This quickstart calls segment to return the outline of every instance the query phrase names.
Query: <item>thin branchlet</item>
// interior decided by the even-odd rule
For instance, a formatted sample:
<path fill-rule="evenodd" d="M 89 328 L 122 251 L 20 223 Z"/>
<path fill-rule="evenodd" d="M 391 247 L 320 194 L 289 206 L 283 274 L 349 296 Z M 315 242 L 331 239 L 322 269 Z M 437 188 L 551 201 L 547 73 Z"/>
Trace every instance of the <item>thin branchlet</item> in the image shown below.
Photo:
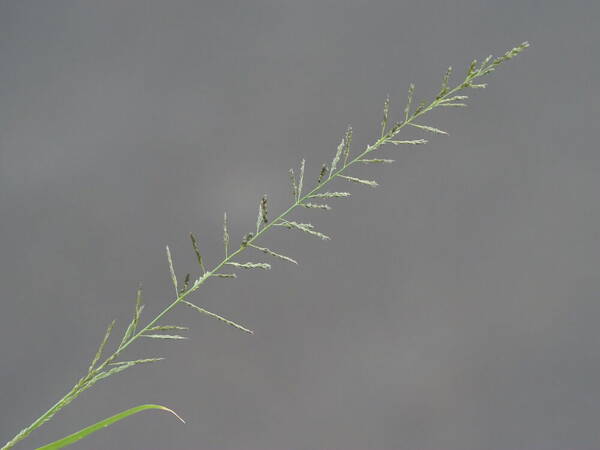
<path fill-rule="evenodd" d="M 229 246 L 230 238 L 228 230 L 227 215 L 227 213 L 224 213 L 223 228 L 223 236 L 224 248 L 225 256 L 227 259 L 229 252 Z"/>

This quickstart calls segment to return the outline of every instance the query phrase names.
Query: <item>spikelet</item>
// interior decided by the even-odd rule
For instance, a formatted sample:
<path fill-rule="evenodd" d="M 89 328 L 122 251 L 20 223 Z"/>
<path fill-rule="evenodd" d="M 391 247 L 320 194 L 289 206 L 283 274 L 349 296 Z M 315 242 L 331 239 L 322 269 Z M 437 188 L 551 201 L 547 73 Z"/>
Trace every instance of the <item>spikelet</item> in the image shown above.
<path fill-rule="evenodd" d="M 317 209 L 326 210 L 330 210 L 332 209 L 329 205 L 325 204 L 318 204 L 312 203 L 308 202 L 310 203 L 305 203 L 301 204 L 303 207 Z"/>
<path fill-rule="evenodd" d="M 262 218 L 264 224 L 268 223 L 268 201 L 267 196 L 266 194 L 262 197 L 260 206 Z"/>
<path fill-rule="evenodd" d="M 354 177 L 342 175 L 340 175 L 341 178 L 357 183 L 366 185 L 371 187 L 375 187 L 379 185 L 377 182 L 372 180 L 366 180 Z"/>
<path fill-rule="evenodd" d="M 264 194 L 261 199 L 259 203 L 259 208 L 256 226 L 256 232 L 258 233 L 262 224 L 266 224 L 268 222 L 267 209 L 267 202 L 268 204 L 267 196 L 268 195 Z"/>
<path fill-rule="evenodd" d="M 445 102 L 452 102 L 465 100 L 469 98 L 469 96 L 465 95 L 457 95 L 455 96 L 449 97 L 441 100 L 440 103 L 441 104 Z"/>
<path fill-rule="evenodd" d="M 254 236 L 254 234 L 252 233 L 247 233 L 243 238 L 241 244 L 242 248 L 243 247 L 247 246 Z"/>
<path fill-rule="evenodd" d="M 467 72 L 467 79 L 471 77 L 475 72 L 476 70 L 477 61 L 475 58 L 471 63 Z"/>
<path fill-rule="evenodd" d="M 297 192 L 296 201 L 298 201 L 302 194 L 305 166 L 305 159 L 302 159 L 300 167 L 299 177 L 298 181 Z"/>
<path fill-rule="evenodd" d="M 92 386 L 99 381 L 103 379 L 121 372 L 127 369 L 136 365 L 135 361 L 132 361 L 117 365 L 106 371 L 102 371 L 95 375 L 90 380 L 86 382 L 84 389 L 87 389 Z"/>
<path fill-rule="evenodd" d="M 364 164 L 381 163 L 392 163 L 395 161 L 391 159 L 361 159 L 356 162 L 366 163 Z"/>
<path fill-rule="evenodd" d="M 384 103 L 383 113 L 383 117 L 381 125 L 381 138 L 385 137 L 385 133 L 387 128 L 389 112 L 390 99 L 388 94 Z"/>
<path fill-rule="evenodd" d="M 323 240 L 329 240 L 330 237 L 322 233 L 315 231 L 313 225 L 309 223 L 299 223 L 292 221 L 285 221 L 285 220 L 280 223 L 274 225 L 285 227 L 289 229 L 296 229 L 305 232 L 309 234 L 320 238 Z"/>
<path fill-rule="evenodd" d="M 340 143 L 337 148 L 337 151 L 332 161 L 330 169 L 330 173 L 329 176 L 331 177 L 335 171 L 338 163 L 345 147 L 345 140 L 343 137 Z"/>
<path fill-rule="evenodd" d="M 444 131 L 430 126 L 418 124 L 410 123 L 411 126 L 421 129 L 425 131 L 431 132 L 436 134 L 440 134 L 447 135 L 448 133 Z"/>
<path fill-rule="evenodd" d="M 190 328 L 186 327 L 171 325 L 163 325 L 161 326 L 155 326 L 147 329 L 146 331 L 159 331 L 178 330 L 187 330 Z"/>
<path fill-rule="evenodd" d="M 428 141 L 424 139 L 418 139 L 414 140 L 392 140 L 386 141 L 397 146 L 406 144 L 411 145 L 422 145 L 428 143 Z"/>
<path fill-rule="evenodd" d="M 309 198 L 340 198 L 349 197 L 351 194 L 347 192 L 326 192 L 322 193 L 316 193 L 309 196 Z"/>
<path fill-rule="evenodd" d="M 451 97 L 441 99 L 439 103 L 440 106 L 449 107 L 465 107 L 468 105 L 462 101 L 470 98 L 466 95 L 456 95 Z"/>
<path fill-rule="evenodd" d="M 251 244 L 250 245 L 250 246 L 262 252 L 278 258 L 295 264 L 299 263 L 295 260 L 291 258 L 281 254 L 275 252 L 267 248 L 261 247 Z"/>
<path fill-rule="evenodd" d="M 179 295 L 177 279 L 175 273 L 173 265 L 173 262 L 170 250 L 168 246 L 166 246 L 166 250 L 171 278 L 176 294 L 177 295 Z"/>
<path fill-rule="evenodd" d="M 298 196 L 298 187 L 296 181 L 295 175 L 293 169 L 289 169 L 290 186 L 293 199 L 294 199 L 295 202 Z"/>
<path fill-rule="evenodd" d="M 142 297 L 143 293 L 142 289 L 142 285 L 140 282 L 136 293 L 136 302 L 134 316 L 134 331 L 139 321 L 139 319 L 142 311 L 144 307 L 142 303 Z"/>
<path fill-rule="evenodd" d="M 230 265 L 238 268 L 249 269 L 254 269 L 256 268 L 265 270 L 269 270 L 271 269 L 271 265 L 266 263 L 260 263 L 248 262 L 244 263 L 232 262 L 228 262 L 227 265 Z"/>
<path fill-rule="evenodd" d="M 136 297 L 136 301 L 133 320 L 132 319 L 127 328 L 119 345 L 120 349 L 130 338 L 136 330 L 140 317 L 142 311 L 144 307 L 142 303 L 142 286 L 140 282 L 137 290 Z"/>
<path fill-rule="evenodd" d="M 199 249 L 198 243 L 196 238 L 194 234 L 190 232 L 190 236 L 195 254 L 197 258 L 198 263 L 201 269 L 203 274 L 206 273 L 206 270 L 203 263 L 203 259 Z"/>
<path fill-rule="evenodd" d="M 327 173 L 328 169 L 328 165 L 327 164 L 323 164 L 318 179 L 317 184 L 320 184 L 324 178 Z"/>
<path fill-rule="evenodd" d="M 116 321 L 114 319 L 108 326 L 102 341 L 90 365 L 88 372 L 91 372 L 101 357 L 110 335 L 115 325 Z"/>
<path fill-rule="evenodd" d="M 412 82 L 409 86 L 408 92 L 407 101 L 404 111 L 405 115 L 405 122 L 408 120 L 412 103 L 414 92 L 415 86 Z"/>
<path fill-rule="evenodd" d="M 182 336 L 178 335 L 174 335 L 154 334 L 143 334 L 140 336 L 157 339 L 178 340 L 182 340 L 187 339 L 189 338 Z"/>
<path fill-rule="evenodd" d="M 426 106 L 426 102 L 425 101 L 421 101 L 415 110 L 412 116 L 413 117 L 417 116 L 419 114 L 424 110 Z"/>
<path fill-rule="evenodd" d="M 480 76 L 482 75 L 484 70 L 485 70 L 492 59 L 494 57 L 491 54 L 487 56 L 486 59 L 482 61 L 479 68 L 478 73 Z"/>
<path fill-rule="evenodd" d="M 443 103 L 439 105 L 445 107 L 466 107 L 469 106 L 465 103 Z"/>
<path fill-rule="evenodd" d="M 480 70 L 481 75 L 484 75 L 494 70 L 497 66 L 510 59 L 511 59 L 519 54 L 531 45 L 526 41 L 518 46 L 508 51 L 503 55 L 497 58 L 490 64 L 486 68 L 482 63 L 483 70 Z"/>
<path fill-rule="evenodd" d="M 350 150 L 353 136 L 353 131 L 351 126 L 348 126 L 344 139 L 344 166 L 346 166 L 350 154 Z"/>
<path fill-rule="evenodd" d="M 160 357 L 156 358 L 150 358 L 142 359 L 127 361 L 121 361 L 115 362 L 108 364 L 111 365 L 116 366 L 125 364 L 129 366 L 129 367 L 140 364 L 144 364 L 156 362 L 164 360 L 166 358 Z"/>
<path fill-rule="evenodd" d="M 449 81 L 452 72 L 452 68 L 450 65 L 444 75 L 441 87 L 439 92 L 437 96 L 436 95 L 436 100 L 438 100 L 448 93 L 449 89 L 448 85 Z"/>
<path fill-rule="evenodd" d="M 190 273 L 187 273 L 184 278 L 184 280 L 183 287 L 180 289 L 179 294 L 182 294 L 187 291 L 189 287 L 190 277 Z"/>
<path fill-rule="evenodd" d="M 225 256 L 228 257 L 229 251 L 229 246 L 230 238 L 228 230 L 227 218 L 227 214 L 225 211 L 224 215 L 223 228 L 223 238 L 224 246 Z"/>
<path fill-rule="evenodd" d="M 200 285 L 214 274 L 211 272 L 207 271 L 197 279 L 195 280 L 193 286 L 192 284 L 192 289 L 197 289 L 199 285 Z"/>

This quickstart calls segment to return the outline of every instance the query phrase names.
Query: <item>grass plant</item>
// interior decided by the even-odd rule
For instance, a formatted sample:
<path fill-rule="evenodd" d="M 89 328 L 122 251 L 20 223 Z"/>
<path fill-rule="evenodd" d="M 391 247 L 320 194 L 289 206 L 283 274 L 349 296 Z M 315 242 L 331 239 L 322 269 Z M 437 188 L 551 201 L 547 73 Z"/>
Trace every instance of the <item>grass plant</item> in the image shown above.
<path fill-rule="evenodd" d="M 272 259 L 297 264 L 296 260 L 259 244 L 261 238 L 273 228 L 297 231 L 322 240 L 331 239 L 312 224 L 290 220 L 291 213 L 300 208 L 331 210 L 329 202 L 350 197 L 350 193 L 344 190 L 330 189 L 335 181 L 373 188 L 379 186 L 376 181 L 358 177 L 352 170 L 364 164 L 387 164 L 395 162 L 382 156 L 382 147 L 390 145 L 397 148 L 426 144 L 426 139 L 403 140 L 398 137 L 401 130 L 408 127 L 425 133 L 446 135 L 444 131 L 421 121 L 428 112 L 440 108 L 467 107 L 468 96 L 463 93 L 468 90 L 486 88 L 480 79 L 491 73 L 501 64 L 521 53 L 530 45 L 525 42 L 498 57 L 489 56 L 479 63 L 475 60 L 470 64 L 462 81 L 450 87 L 451 67 L 444 73 L 440 88 L 433 99 L 416 104 L 414 100 L 415 86 L 410 84 L 405 107 L 400 121 L 390 121 L 390 97 L 385 100 L 380 134 L 369 146 L 356 153 L 352 153 L 352 128 L 348 127 L 330 162 L 323 164 L 315 183 L 308 189 L 305 174 L 306 161 L 302 160 L 297 170 L 290 169 L 289 173 L 292 201 L 288 208 L 274 217 L 270 217 L 268 197 L 264 195 L 259 199 L 256 226 L 242 238 L 238 247 L 232 250 L 226 213 L 223 222 L 223 259 L 210 268 L 201 253 L 199 242 L 195 235 L 190 234 L 191 244 L 198 263 L 197 275 L 186 274 L 181 281 L 177 276 L 172 255 L 168 246 L 166 252 L 174 294 L 169 305 L 142 326 L 141 318 L 144 307 L 141 286 L 138 290 L 132 316 L 114 350 L 105 356 L 107 344 L 113 335 L 115 320 L 110 324 L 86 372 L 66 394 L 30 425 L 26 427 L 4 445 L 1 450 L 10 449 L 52 418 L 85 391 L 93 387 L 100 381 L 136 366 L 145 365 L 161 361 L 161 356 L 130 360 L 122 359 L 125 350 L 141 339 L 183 340 L 187 338 L 184 334 L 187 328 L 163 322 L 169 312 L 179 305 L 187 307 L 249 334 L 254 334 L 250 328 L 206 309 L 190 301 L 190 297 L 210 278 L 236 278 L 237 270 L 270 270 L 270 263 L 241 260 L 241 256 L 251 252 L 266 255 Z M 141 405 L 106 419 L 42 448 L 47 449 L 58 449 L 77 441 L 94 432 L 138 412 L 148 409 L 172 410 L 159 405 Z"/>

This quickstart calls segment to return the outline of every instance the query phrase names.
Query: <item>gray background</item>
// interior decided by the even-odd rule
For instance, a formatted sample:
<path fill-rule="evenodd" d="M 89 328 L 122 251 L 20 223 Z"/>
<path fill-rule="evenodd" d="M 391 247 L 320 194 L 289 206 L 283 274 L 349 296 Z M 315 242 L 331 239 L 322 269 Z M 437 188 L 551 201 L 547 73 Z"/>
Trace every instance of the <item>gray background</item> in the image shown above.
<path fill-rule="evenodd" d="M 167 355 L 167 362 L 132 370 L 96 386 L 19 447 L 33 448 L 135 404 L 154 402 L 172 406 L 188 420 L 185 426 L 165 414 L 143 413 L 75 446 L 84 449 L 599 449 L 600 389 L 600 273 L 600 164 L 596 128 L 600 116 L 598 2 L 521 0 L 357 1 L 194 1 L 190 0 L 38 1 L 0 1 L 0 282 L 2 297 L 0 324 L 0 435 L 6 440 L 51 405 L 83 373 L 109 320 L 127 324 L 138 280 L 145 284 L 148 320 L 172 296 L 163 245 L 171 245 L 180 274 L 196 269 L 187 234 L 195 230 L 210 264 L 221 260 L 221 214 L 229 212 L 234 243 L 255 224 L 257 198 L 267 191 L 274 213 L 288 205 L 287 169 L 307 157 L 307 177 L 313 181 L 322 162 L 330 160 L 348 122 L 355 127 L 355 150 L 369 143 L 378 131 L 383 99 L 390 93 L 393 113 L 399 116 L 409 82 L 416 81 L 418 99 L 432 95 L 449 63 L 461 74 L 472 58 L 501 53 L 527 39 L 533 48 L 492 75 L 488 90 L 474 92 L 470 108 L 433 114 L 428 122 L 451 132 L 425 147 L 386 151 L 398 160 L 393 166 L 361 168 L 360 174 L 383 184 L 376 190 L 349 185 L 355 198 L 335 201 L 331 215 L 306 210 L 303 215 L 335 238 L 327 243 L 285 230 L 269 233 L 263 242 L 300 260 L 300 267 L 277 262 L 270 273 L 242 273 L 238 280 L 210 281 L 193 300 L 256 329 L 253 337 L 181 308 L 166 322 L 190 325 L 189 342 L 145 342 L 132 348 L 129 356 Z"/>

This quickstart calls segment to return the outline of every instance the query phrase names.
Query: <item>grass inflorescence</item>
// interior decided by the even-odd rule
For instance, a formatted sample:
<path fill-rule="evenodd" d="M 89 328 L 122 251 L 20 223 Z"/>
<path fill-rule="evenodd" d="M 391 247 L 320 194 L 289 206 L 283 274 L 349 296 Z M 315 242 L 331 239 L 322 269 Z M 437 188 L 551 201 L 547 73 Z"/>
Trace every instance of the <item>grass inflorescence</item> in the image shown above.
<path fill-rule="evenodd" d="M 377 181 L 360 178 L 350 171 L 357 164 L 394 163 L 392 159 L 380 157 L 381 150 L 387 143 L 397 147 L 426 144 L 427 139 L 400 140 L 396 137 L 403 128 L 408 127 L 427 133 L 446 135 L 446 131 L 420 121 L 428 112 L 441 107 L 466 107 L 469 96 L 462 94 L 469 89 L 478 89 L 487 87 L 479 79 L 493 72 L 499 65 L 521 53 L 530 45 L 525 42 L 497 58 L 490 56 L 480 63 L 475 60 L 469 65 L 464 79 L 454 86 L 450 86 L 452 68 L 448 69 L 443 76 L 440 90 L 432 100 L 420 102 L 414 109 L 415 85 L 410 83 L 402 120 L 397 122 L 390 122 L 390 98 L 385 98 L 380 135 L 375 141 L 353 155 L 352 150 L 353 128 L 348 127 L 341 140 L 331 161 L 322 165 L 319 174 L 313 186 L 305 191 L 307 180 L 305 176 L 306 162 L 303 158 L 297 170 L 290 169 L 289 174 L 292 201 L 289 207 L 274 218 L 269 217 L 268 195 L 264 195 L 259 199 L 257 219 L 255 229 L 244 236 L 238 248 L 232 251 L 226 212 L 223 219 L 223 235 L 224 257 L 210 269 L 201 253 L 199 241 L 194 234 L 189 235 L 199 268 L 198 277 L 186 274 L 182 285 L 178 282 L 171 249 L 166 248 L 168 268 L 175 294 L 170 303 L 159 313 L 144 325 L 140 325 L 143 306 L 141 285 L 138 290 L 132 316 L 116 348 L 108 355 L 104 356 L 115 326 L 115 321 L 111 322 L 85 374 L 68 393 L 42 415 L 3 446 L 1 450 L 10 449 L 50 419 L 85 391 L 91 388 L 99 381 L 135 366 L 162 361 L 164 358 L 156 356 L 133 360 L 120 360 L 122 353 L 140 338 L 171 340 L 184 340 L 185 326 L 162 324 L 163 319 L 172 309 L 181 304 L 191 308 L 199 313 L 218 320 L 247 333 L 254 333 L 249 328 L 190 302 L 189 297 L 194 293 L 210 278 L 236 278 L 235 270 L 271 269 L 270 263 L 237 260 L 246 251 L 253 250 L 274 258 L 297 264 L 296 260 L 277 251 L 258 245 L 258 241 L 273 227 L 298 231 L 328 241 L 329 236 L 319 231 L 312 224 L 288 220 L 289 215 L 298 208 L 309 208 L 328 211 L 332 208 L 325 201 L 351 197 L 349 192 L 325 190 L 336 180 L 372 187 L 378 187 Z M 234 272 L 221 272 L 226 267 Z"/>

